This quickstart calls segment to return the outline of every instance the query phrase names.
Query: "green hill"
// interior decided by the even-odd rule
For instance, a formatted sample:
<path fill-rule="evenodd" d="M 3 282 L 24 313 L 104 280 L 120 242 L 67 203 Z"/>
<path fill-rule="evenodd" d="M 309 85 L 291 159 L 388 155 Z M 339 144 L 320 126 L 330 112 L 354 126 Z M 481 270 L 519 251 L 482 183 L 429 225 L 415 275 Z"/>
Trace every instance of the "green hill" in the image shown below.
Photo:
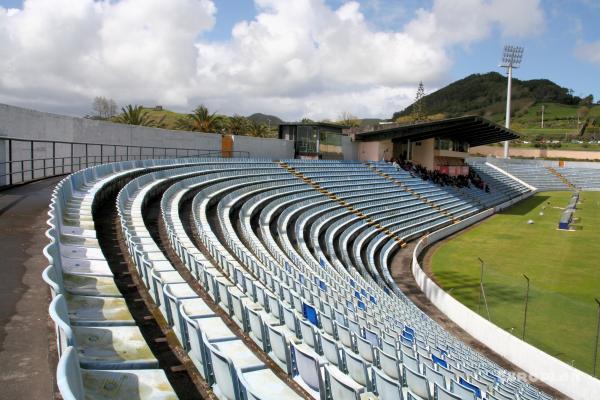
<path fill-rule="evenodd" d="M 255 113 L 247 117 L 248 120 L 259 123 L 260 124 L 264 124 L 273 128 L 274 128 L 278 127 L 282 122 L 283 124 L 283 120 L 276 116 L 259 113 Z"/>
<path fill-rule="evenodd" d="M 453 117 L 465 115 L 480 115 L 488 118 L 504 112 L 507 78 L 496 72 L 490 72 L 485 74 L 474 74 L 450 84 L 424 97 L 423 101 L 424 107 L 429 115 L 443 114 L 447 117 Z M 578 105 L 583 99 L 572 95 L 569 89 L 562 87 L 547 79 L 539 79 L 524 81 L 513 78 L 512 89 L 513 109 L 518 111 L 528 108 L 536 103 L 557 103 L 567 105 Z M 392 119 L 409 115 L 413 112 L 413 104 L 401 111 L 394 113 Z"/>
<path fill-rule="evenodd" d="M 583 99 L 573 95 L 572 91 L 546 79 L 522 80 L 513 78 L 512 87 L 511 128 L 519 132 L 526 145 L 542 145 L 547 142 L 560 140 L 567 148 L 587 147 L 578 142 L 573 146 L 570 142 L 575 140 L 594 141 L 600 140 L 600 105 L 594 103 L 591 95 Z M 483 74 L 474 74 L 450 84 L 424 97 L 423 101 L 424 109 L 428 119 L 435 119 L 455 117 L 466 115 L 478 115 L 504 125 L 505 115 L 507 78 L 495 71 Z M 394 113 L 392 119 L 409 123 L 413 112 L 413 104 L 403 110 Z M 582 125 L 587 122 L 584 136 L 579 135 Z M 542 107 L 544 107 L 544 129 L 541 128 L 542 116 Z M 559 147 L 556 142 L 554 147 Z"/>

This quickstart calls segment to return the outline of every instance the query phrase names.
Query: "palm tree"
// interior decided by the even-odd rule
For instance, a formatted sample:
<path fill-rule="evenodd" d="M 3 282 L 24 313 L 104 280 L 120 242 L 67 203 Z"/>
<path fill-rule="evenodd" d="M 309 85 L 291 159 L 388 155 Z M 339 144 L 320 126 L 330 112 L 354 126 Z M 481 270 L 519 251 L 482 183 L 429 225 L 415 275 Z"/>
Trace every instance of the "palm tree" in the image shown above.
<path fill-rule="evenodd" d="M 144 110 L 143 106 L 139 105 L 132 106 L 131 104 L 125 107 L 121 108 L 122 114 L 116 117 L 115 121 L 120 123 L 132 125 L 136 125 L 150 127 L 162 127 L 165 116 L 164 115 L 156 122 L 150 115 L 148 111 Z"/>
<path fill-rule="evenodd" d="M 248 133 L 248 129 L 249 123 L 247 118 L 236 114 L 233 116 L 228 118 L 226 125 L 226 129 L 228 134 L 246 135 Z"/>
<path fill-rule="evenodd" d="M 177 129 L 192 131 L 208 132 L 209 133 L 218 131 L 222 124 L 222 117 L 216 114 L 216 112 L 210 113 L 205 105 L 201 105 L 194 109 L 192 114 L 189 114 L 184 117 L 177 120 L 176 125 Z"/>
<path fill-rule="evenodd" d="M 249 136 L 260 137 L 269 137 L 271 132 L 270 131 L 267 125 L 263 123 L 259 123 L 258 121 L 250 121 L 250 122 L 248 126 L 247 132 Z"/>

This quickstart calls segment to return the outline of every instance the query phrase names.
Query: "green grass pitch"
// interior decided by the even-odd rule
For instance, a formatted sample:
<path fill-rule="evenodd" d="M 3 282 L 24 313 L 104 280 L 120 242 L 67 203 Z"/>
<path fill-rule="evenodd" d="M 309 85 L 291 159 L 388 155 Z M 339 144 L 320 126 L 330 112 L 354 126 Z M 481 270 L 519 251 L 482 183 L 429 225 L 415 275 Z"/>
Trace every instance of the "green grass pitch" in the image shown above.
<path fill-rule="evenodd" d="M 526 332 L 526 341 L 546 352 L 586 372 L 591 373 L 598 307 L 593 298 L 600 298 L 600 192 L 582 192 L 575 218 L 579 218 L 574 231 L 558 231 L 557 227 L 562 209 L 569 203 L 571 192 L 546 192 L 539 193 L 496 215 L 437 247 L 431 257 L 431 268 L 435 281 L 454 297 L 473 310 L 488 318 L 483 300 L 479 308 L 480 256 L 485 262 L 483 282 L 492 322 L 521 338 L 526 282 L 522 274 L 528 275 L 531 280 Z"/>

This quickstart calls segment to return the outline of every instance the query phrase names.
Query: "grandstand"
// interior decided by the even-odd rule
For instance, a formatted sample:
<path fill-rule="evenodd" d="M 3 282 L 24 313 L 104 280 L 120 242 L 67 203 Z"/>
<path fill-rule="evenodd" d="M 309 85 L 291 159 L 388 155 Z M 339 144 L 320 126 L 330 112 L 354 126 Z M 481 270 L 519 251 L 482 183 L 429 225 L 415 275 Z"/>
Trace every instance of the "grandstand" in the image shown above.
<path fill-rule="evenodd" d="M 598 190 L 600 187 L 600 170 L 596 168 L 560 168 L 560 174 L 572 184 L 576 189 L 581 190 Z"/>
<path fill-rule="evenodd" d="M 494 164 L 515 177 L 527 182 L 529 184 L 541 191 L 556 190 L 570 190 L 572 186 L 569 181 L 565 179 L 562 175 L 552 168 L 530 163 L 509 162 L 502 160 L 496 160 Z"/>
<path fill-rule="evenodd" d="M 367 132 L 352 151 L 348 137 L 342 137 L 341 155 L 362 153 L 363 161 L 322 159 L 323 149 L 312 159 L 263 159 L 239 147 L 233 151 L 186 149 L 160 150 L 117 145 L 99 144 L 100 155 L 92 154 L 92 144 L 66 146 L 67 155 L 59 155 L 55 142 L 45 141 L 53 157 L 51 165 L 10 157 L 2 176 L 6 182 L 35 190 L 35 181 L 69 173 L 52 191 L 45 254 L 49 264 L 42 274 L 51 294 L 49 314 L 55 329 L 57 354 L 56 384 L 64 399 L 113 398 L 326 399 L 548 399 L 553 397 L 590 398 L 598 389 L 586 379 L 579 387 L 544 375 L 545 355 L 531 346 L 516 359 L 502 340 L 486 340 L 470 332 L 482 326 L 475 313 L 465 314 L 467 324 L 458 324 L 486 349 L 485 356 L 457 338 L 456 333 L 414 305 L 411 293 L 401 291 L 390 271 L 396 258 L 410 258 L 414 281 L 430 296 L 415 272 L 422 243 L 445 232 L 457 231 L 541 190 L 600 189 L 593 165 L 570 164 L 565 167 L 549 163 L 468 158 L 464 148 L 479 144 L 480 136 L 438 138 L 442 133 L 466 127 L 493 142 L 514 135 L 478 117 Z M 477 184 L 442 184 L 412 168 L 381 160 L 389 149 L 429 162 L 438 172 L 470 170 Z M 555 369 L 579 378 L 579 372 L 561 364 Z M 518 372 L 548 378 L 537 384 Z M 283 154 L 293 156 L 296 152 L 278 144 Z M 529 356 L 537 363 L 519 363 Z M 30 148 L 42 147 L 29 140 Z M 367 157 L 359 149 L 374 153 Z"/>
<path fill-rule="evenodd" d="M 43 275 L 54 290 L 50 313 L 56 324 L 59 345 L 58 386 L 64 398 L 77 398 L 107 389 L 102 382 L 121 382 L 113 394 L 148 393 L 149 397 L 168 398 L 177 396 L 123 303 L 96 237 L 94 217 L 102 201 L 116 201 L 122 234 L 135 267 L 151 298 L 215 396 L 228 399 L 305 398 L 338 399 L 357 398 L 368 391 L 382 399 L 413 398 L 511 398 L 544 399 L 549 397 L 461 343 L 415 307 L 395 286 L 386 270 L 391 248 L 400 248 L 410 239 L 452 223 L 529 189 L 497 180 L 492 187 L 503 187 L 502 196 L 483 192 L 477 198 L 415 178 L 384 163 L 336 162 L 289 160 L 194 158 L 113 163 L 86 169 L 67 177 L 57 186 L 52 202 L 47 257 L 51 264 Z M 159 200 L 160 218 L 168 239 L 158 240 L 148 226 L 147 207 Z M 188 271 L 182 274 L 162 249 L 168 245 Z M 185 279 L 187 272 L 201 285 L 195 286 Z M 194 217 L 191 226 L 181 216 L 187 214 Z"/>
<path fill-rule="evenodd" d="M 508 176 L 515 178 L 533 187 L 539 191 L 551 191 L 556 190 L 560 191 L 581 190 L 587 190 L 594 191 L 600 189 L 600 170 L 596 163 L 559 162 L 528 160 L 507 160 L 501 159 L 472 157 L 467 161 L 471 166 L 477 170 L 481 169 L 483 164 L 489 167 L 495 167 Z"/>

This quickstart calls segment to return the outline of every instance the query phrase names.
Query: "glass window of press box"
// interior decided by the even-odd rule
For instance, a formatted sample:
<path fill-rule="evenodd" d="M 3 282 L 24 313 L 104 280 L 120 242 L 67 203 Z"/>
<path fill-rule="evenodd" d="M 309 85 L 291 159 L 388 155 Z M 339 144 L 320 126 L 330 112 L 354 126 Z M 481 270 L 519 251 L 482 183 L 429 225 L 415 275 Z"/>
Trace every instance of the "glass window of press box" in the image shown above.
<path fill-rule="evenodd" d="M 316 127 L 308 126 L 298 126 L 296 136 L 296 152 L 302 154 L 314 154 L 318 153 L 318 130 Z"/>
<path fill-rule="evenodd" d="M 288 124 L 280 125 L 279 132 L 279 137 L 283 139 L 293 140 L 295 144 L 295 156 L 304 158 L 308 157 L 312 158 L 327 159 L 343 159 L 342 144 L 342 127 L 327 126 L 317 123 L 315 124 Z"/>
<path fill-rule="evenodd" d="M 343 159 L 342 144 L 342 138 L 340 133 L 329 130 L 325 128 L 321 128 L 319 137 L 321 137 L 319 141 L 320 147 L 321 158 L 330 159 Z"/>
<path fill-rule="evenodd" d="M 435 149 L 438 150 L 454 151 L 459 152 L 469 152 L 469 143 L 467 142 L 460 141 L 444 138 L 435 138 Z"/>

